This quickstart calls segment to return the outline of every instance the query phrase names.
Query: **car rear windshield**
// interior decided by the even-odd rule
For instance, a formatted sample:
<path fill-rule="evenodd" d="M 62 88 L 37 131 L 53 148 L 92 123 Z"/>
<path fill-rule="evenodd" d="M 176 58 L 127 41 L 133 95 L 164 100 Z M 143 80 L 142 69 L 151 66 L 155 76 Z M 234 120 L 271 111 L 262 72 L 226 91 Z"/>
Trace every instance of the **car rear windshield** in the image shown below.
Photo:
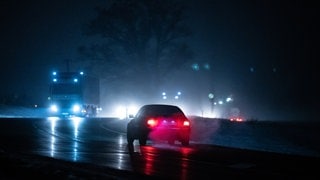
<path fill-rule="evenodd" d="M 170 116 L 183 115 L 184 117 L 184 114 L 180 109 L 175 107 L 159 106 L 152 106 L 154 107 L 146 108 L 143 114 L 147 116 Z"/>

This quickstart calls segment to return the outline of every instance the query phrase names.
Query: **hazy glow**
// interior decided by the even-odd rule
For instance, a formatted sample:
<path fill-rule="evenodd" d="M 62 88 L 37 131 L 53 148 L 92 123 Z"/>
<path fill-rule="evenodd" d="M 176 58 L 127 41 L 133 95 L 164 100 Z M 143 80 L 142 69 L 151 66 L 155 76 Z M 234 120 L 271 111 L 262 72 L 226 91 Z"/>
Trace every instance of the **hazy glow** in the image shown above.
<path fill-rule="evenodd" d="M 195 64 L 191 64 L 193 65 L 191 66 L 193 70 L 198 71 L 200 70 L 200 68 L 198 64 L 197 63 L 193 63 Z"/>
<path fill-rule="evenodd" d="M 121 119 L 124 119 L 129 117 L 129 115 L 133 115 L 134 116 L 137 112 L 139 107 L 135 105 L 126 106 L 120 105 L 118 105 L 115 109 L 115 114 L 112 116 L 115 116 Z"/>
<path fill-rule="evenodd" d="M 207 62 L 205 65 L 204 63 L 204 69 L 209 70 L 210 70 L 210 66 Z"/>
<path fill-rule="evenodd" d="M 227 99 L 226 97 L 226 102 L 230 102 L 234 100 L 233 99 L 229 97 Z"/>
<path fill-rule="evenodd" d="M 54 112 L 58 112 L 58 108 L 57 105 L 51 105 L 50 108 L 51 111 Z"/>
<path fill-rule="evenodd" d="M 77 112 L 76 113 L 81 111 L 81 108 L 79 104 L 75 104 L 73 107 L 73 112 Z"/>

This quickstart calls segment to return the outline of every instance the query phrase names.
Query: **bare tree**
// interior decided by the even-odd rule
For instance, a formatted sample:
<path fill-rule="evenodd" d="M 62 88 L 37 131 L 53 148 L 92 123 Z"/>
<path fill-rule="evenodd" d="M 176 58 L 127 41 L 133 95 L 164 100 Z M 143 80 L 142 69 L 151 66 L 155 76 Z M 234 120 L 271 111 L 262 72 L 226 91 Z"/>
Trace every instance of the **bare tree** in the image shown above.
<path fill-rule="evenodd" d="M 86 35 L 100 38 L 98 42 L 92 45 L 79 47 L 79 51 L 86 57 L 84 62 L 88 68 L 99 73 L 100 76 L 109 81 L 120 81 L 127 84 L 131 83 L 136 85 L 141 83 L 149 82 L 149 84 L 144 84 L 144 86 L 156 87 L 158 83 L 163 82 L 171 72 L 181 67 L 192 58 L 192 53 L 188 45 L 183 40 L 191 34 L 184 23 L 183 5 L 181 2 L 170 0 L 117 0 L 110 3 L 108 7 L 101 8 L 97 8 L 97 17 L 87 24 L 85 30 Z"/>

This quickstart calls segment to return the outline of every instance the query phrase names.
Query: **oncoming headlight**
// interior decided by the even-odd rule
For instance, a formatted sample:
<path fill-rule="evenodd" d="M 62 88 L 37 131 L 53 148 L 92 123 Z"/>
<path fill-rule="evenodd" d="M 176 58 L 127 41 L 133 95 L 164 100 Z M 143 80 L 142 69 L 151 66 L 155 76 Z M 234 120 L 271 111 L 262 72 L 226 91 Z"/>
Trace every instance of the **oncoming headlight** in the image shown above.
<path fill-rule="evenodd" d="M 58 112 L 58 108 L 57 105 L 51 105 L 50 108 L 51 111 L 54 112 Z"/>
<path fill-rule="evenodd" d="M 74 105 L 73 106 L 73 112 L 80 112 L 81 108 L 80 109 L 80 105 L 76 104 Z"/>

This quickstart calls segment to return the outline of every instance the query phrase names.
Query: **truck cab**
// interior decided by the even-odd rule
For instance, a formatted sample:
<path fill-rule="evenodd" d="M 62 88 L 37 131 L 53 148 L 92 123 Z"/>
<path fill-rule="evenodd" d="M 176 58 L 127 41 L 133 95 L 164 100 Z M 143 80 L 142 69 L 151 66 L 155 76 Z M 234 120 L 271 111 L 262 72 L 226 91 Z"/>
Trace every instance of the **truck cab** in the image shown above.
<path fill-rule="evenodd" d="M 49 103 L 49 110 L 50 116 L 84 116 L 83 101 L 83 72 L 53 72 L 52 76 L 52 80 L 50 84 L 49 99 L 48 97 Z"/>

